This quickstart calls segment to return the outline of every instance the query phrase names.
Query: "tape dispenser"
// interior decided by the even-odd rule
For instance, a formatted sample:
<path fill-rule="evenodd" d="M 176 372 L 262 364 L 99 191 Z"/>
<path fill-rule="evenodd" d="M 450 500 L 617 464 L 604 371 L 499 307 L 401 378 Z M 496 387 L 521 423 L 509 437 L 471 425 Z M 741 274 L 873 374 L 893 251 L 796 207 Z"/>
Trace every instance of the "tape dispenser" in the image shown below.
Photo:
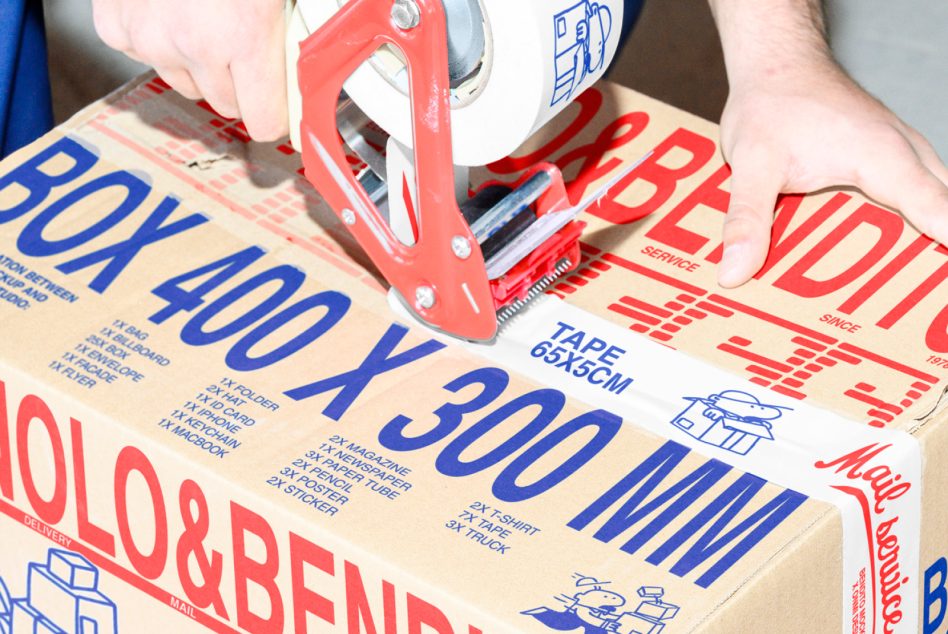
<path fill-rule="evenodd" d="M 368 254 L 406 308 L 428 327 L 471 341 L 492 342 L 502 324 L 580 262 L 579 238 L 585 225 L 576 216 L 608 188 L 578 204 L 571 203 L 558 167 L 539 163 L 511 185 L 490 184 L 469 192 L 469 169 L 507 156 L 604 73 L 616 52 L 623 0 L 301 0 L 288 6 L 288 62 L 292 143 L 302 154 L 306 176 Z M 344 146 L 361 159 L 361 169 L 353 171 Z"/>

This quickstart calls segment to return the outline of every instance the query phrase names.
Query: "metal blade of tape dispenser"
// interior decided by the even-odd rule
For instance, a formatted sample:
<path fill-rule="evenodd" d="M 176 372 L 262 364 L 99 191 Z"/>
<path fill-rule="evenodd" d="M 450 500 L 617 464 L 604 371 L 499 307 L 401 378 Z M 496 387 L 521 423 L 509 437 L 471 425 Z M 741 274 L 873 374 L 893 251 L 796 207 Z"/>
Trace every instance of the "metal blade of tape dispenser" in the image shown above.
<path fill-rule="evenodd" d="M 549 185 L 549 177 L 544 171 L 537 174 L 511 193 L 493 209 L 481 216 L 481 220 L 473 226 L 479 238 L 477 229 L 483 224 L 498 232 L 503 232 L 520 216 L 529 216 L 533 220 L 507 233 L 501 245 L 484 251 L 488 279 L 495 280 L 500 278 L 574 219 L 583 211 L 600 200 L 645 160 L 650 156 L 650 152 L 618 173 L 575 206 L 558 212 L 553 212 L 536 219 L 529 211 L 529 207 Z M 524 296 L 501 308 L 497 313 L 498 325 L 502 326 L 528 306 L 531 302 L 544 293 L 556 280 L 574 267 L 576 263 L 561 260 L 550 273 L 537 281 Z"/>

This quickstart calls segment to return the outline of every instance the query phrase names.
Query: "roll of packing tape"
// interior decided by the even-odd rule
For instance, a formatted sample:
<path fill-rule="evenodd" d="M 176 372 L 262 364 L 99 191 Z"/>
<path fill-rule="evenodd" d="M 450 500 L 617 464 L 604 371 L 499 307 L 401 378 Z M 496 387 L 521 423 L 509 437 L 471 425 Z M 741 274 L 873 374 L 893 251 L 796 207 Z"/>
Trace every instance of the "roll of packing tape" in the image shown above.
<path fill-rule="evenodd" d="M 452 135 L 455 164 L 474 166 L 484 165 L 509 155 L 534 132 L 563 109 L 579 94 L 603 76 L 618 48 L 623 16 L 623 0 L 480 0 L 485 42 L 483 59 L 471 76 L 452 91 Z M 382 51 L 357 70 L 345 85 L 346 92 L 377 124 L 402 143 L 410 147 L 412 140 L 407 71 L 396 55 Z M 298 9 L 307 31 L 313 32 L 339 9 L 340 0 L 300 0 Z"/>

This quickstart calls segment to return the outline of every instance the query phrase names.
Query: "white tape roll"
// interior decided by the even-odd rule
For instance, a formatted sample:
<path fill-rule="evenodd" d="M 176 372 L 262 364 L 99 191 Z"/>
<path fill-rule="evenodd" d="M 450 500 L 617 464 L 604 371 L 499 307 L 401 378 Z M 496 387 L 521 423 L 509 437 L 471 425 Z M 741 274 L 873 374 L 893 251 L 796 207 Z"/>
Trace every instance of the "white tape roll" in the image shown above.
<path fill-rule="evenodd" d="M 475 166 L 484 165 L 509 155 L 535 131 L 563 109 L 580 93 L 601 77 L 611 62 L 618 47 L 623 15 L 623 0 L 481 0 L 486 26 L 486 51 L 482 69 L 457 91 L 452 113 L 452 132 L 455 164 Z M 410 109 L 405 71 L 382 72 L 378 58 L 375 63 L 364 64 L 345 85 L 347 93 L 377 124 L 402 143 L 412 146 Z M 308 31 L 314 31 L 338 10 L 338 0 L 303 0 L 297 4 Z"/>

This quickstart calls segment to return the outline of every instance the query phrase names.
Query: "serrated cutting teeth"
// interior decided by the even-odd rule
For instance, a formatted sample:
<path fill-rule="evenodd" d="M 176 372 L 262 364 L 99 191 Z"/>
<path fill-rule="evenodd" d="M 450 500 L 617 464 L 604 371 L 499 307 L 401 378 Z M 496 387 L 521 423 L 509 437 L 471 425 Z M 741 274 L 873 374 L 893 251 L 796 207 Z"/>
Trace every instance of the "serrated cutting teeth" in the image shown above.
<path fill-rule="evenodd" d="M 518 299 L 504 307 L 497 314 L 497 320 L 499 328 L 503 327 L 507 322 L 518 314 L 526 307 L 549 288 L 555 281 L 572 268 L 572 263 L 567 258 L 558 263 L 552 272 L 542 278 L 532 286 L 526 295 L 522 298 Z"/>

